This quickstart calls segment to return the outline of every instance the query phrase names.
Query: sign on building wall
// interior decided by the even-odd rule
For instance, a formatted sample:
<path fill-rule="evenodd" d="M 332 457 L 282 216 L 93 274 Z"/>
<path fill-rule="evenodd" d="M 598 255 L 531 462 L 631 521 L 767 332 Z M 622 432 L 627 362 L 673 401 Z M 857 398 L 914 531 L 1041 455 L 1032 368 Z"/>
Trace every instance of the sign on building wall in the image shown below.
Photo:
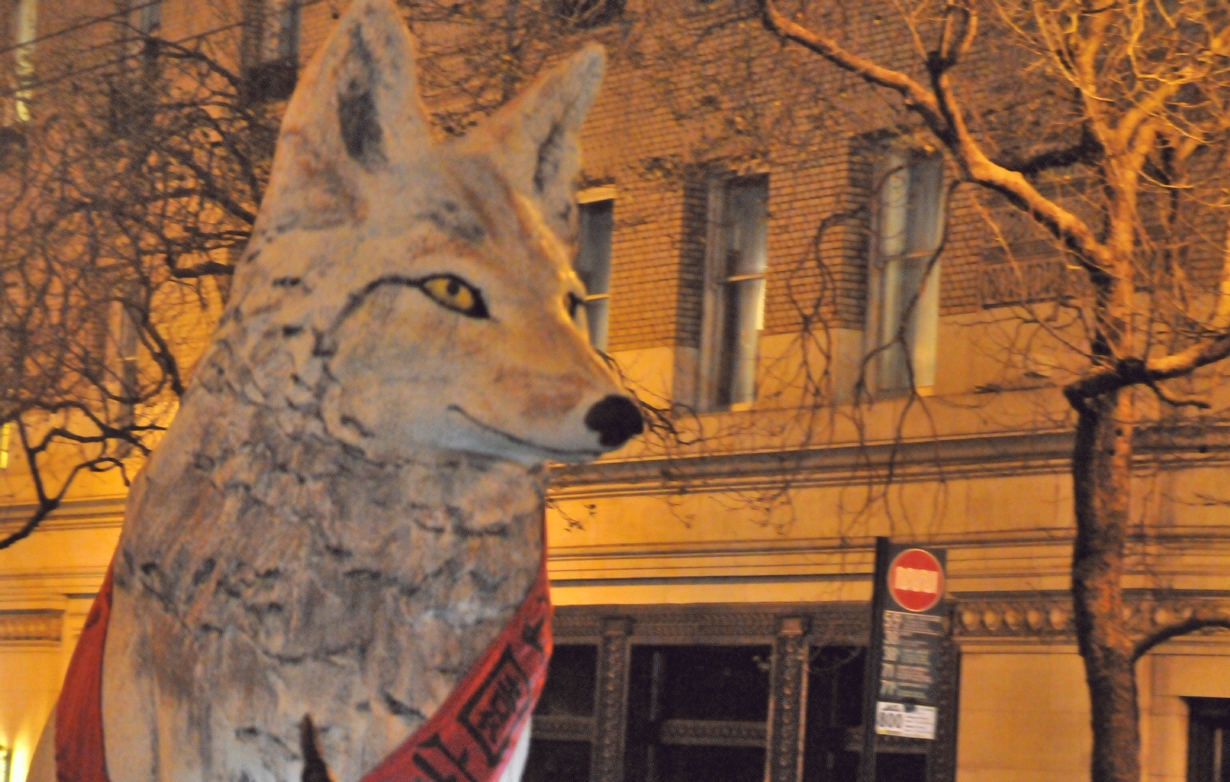
<path fill-rule="evenodd" d="M 886 538 L 877 538 L 872 610 L 872 634 L 868 657 L 863 724 L 874 723 L 875 731 L 865 731 L 863 764 L 874 775 L 875 736 L 886 735 L 932 740 L 936 737 L 937 714 L 936 701 L 940 669 L 940 647 L 943 636 L 943 601 L 946 579 L 946 554 L 944 550 L 892 543 Z M 862 779 L 874 779 L 866 769 Z"/>

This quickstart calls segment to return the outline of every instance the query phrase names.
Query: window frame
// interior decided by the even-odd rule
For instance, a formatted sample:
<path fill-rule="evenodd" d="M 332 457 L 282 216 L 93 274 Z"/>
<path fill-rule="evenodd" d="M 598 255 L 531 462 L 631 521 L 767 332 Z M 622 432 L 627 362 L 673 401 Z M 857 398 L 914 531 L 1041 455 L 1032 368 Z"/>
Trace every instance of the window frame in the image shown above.
<path fill-rule="evenodd" d="M 241 7 L 242 27 L 240 46 L 240 60 L 243 83 L 244 99 L 253 103 L 287 100 L 293 92 L 297 80 L 302 40 L 302 21 L 303 0 L 244 0 Z"/>
<path fill-rule="evenodd" d="M 700 350 L 698 365 L 698 402 L 702 412 L 741 411 L 751 409 L 757 398 L 760 331 L 764 328 L 767 281 L 769 271 L 768 250 L 770 214 L 768 205 L 771 197 L 769 172 L 751 172 L 746 174 L 724 173 L 711 179 L 708 185 L 707 217 Z M 735 379 L 721 376 L 727 357 L 725 352 L 730 335 L 727 331 L 727 286 L 754 281 L 761 282 L 756 318 L 756 346 L 751 361 L 750 393 L 745 398 L 726 400 L 720 398 L 723 383 Z M 729 226 L 727 208 L 733 186 L 763 182 L 764 194 L 764 267 L 757 273 L 727 274 Z"/>
<path fill-rule="evenodd" d="M 6 111 L 9 126 L 25 125 L 33 119 L 34 84 L 37 80 L 37 70 L 38 10 L 39 0 L 16 0 L 12 7 L 13 11 L 10 30 L 13 54 L 13 75 L 15 87 Z"/>
<path fill-rule="evenodd" d="M 872 359 L 868 364 L 870 386 L 881 396 L 933 393 L 937 372 L 941 261 L 937 254 L 941 252 L 947 216 L 945 160 L 940 152 L 885 143 L 878 149 L 875 176 L 876 186 L 871 193 L 873 214 L 868 254 L 867 299 L 864 355 Z M 934 195 L 936 199 L 934 237 L 929 249 L 913 249 L 908 246 L 913 208 L 912 175 L 921 163 L 936 163 L 939 168 Z M 886 254 L 884 233 L 894 177 L 904 174 L 904 204 L 901 208 L 900 231 L 905 234 L 902 251 Z M 930 268 L 919 284 L 919 293 L 912 306 L 905 302 L 895 313 L 888 306 L 892 298 L 899 297 L 902 286 L 890 291 L 889 287 L 907 271 L 907 265 L 929 264 Z M 890 346 L 906 314 L 914 323 L 905 327 L 908 334 L 914 339 L 903 348 L 909 351 L 899 358 L 904 349 Z M 894 327 L 887 322 L 893 313 L 898 320 Z M 903 361 L 901 370 L 893 366 L 895 361 Z"/>
<path fill-rule="evenodd" d="M 614 233 L 614 214 L 617 202 L 617 189 L 613 186 L 600 186 L 582 190 L 577 193 L 576 200 L 578 207 L 578 240 L 576 261 L 580 260 L 584 223 L 583 216 L 586 207 L 595 204 L 610 203 L 611 223 L 606 256 L 606 287 L 605 291 L 593 292 L 587 287 L 583 304 L 586 315 L 586 326 L 591 345 L 596 349 L 605 354 L 609 345 L 610 322 L 611 276 L 613 268 Z M 595 340 L 595 324 L 591 314 L 593 310 L 590 304 L 606 301 L 604 313 L 604 322 L 601 327 L 602 340 Z"/>

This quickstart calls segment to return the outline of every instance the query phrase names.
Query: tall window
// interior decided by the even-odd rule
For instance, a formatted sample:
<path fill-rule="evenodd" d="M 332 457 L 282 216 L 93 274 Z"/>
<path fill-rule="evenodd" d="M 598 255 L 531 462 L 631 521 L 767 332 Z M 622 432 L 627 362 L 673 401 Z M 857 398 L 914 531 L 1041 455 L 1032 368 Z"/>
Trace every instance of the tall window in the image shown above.
<path fill-rule="evenodd" d="M 13 118 L 18 122 L 28 122 L 32 117 L 33 86 L 35 81 L 35 54 L 37 31 L 37 0 L 18 0 L 15 11 L 14 22 L 14 72 L 16 88 L 14 93 Z"/>
<path fill-rule="evenodd" d="M 143 36 L 153 35 L 160 31 L 162 23 L 162 0 L 137 0 L 134 4 L 134 17 L 133 21 L 135 29 Z"/>
<path fill-rule="evenodd" d="M 591 344 L 596 348 L 603 351 L 607 348 L 608 334 L 610 267 L 614 200 L 605 199 L 580 204 L 580 236 L 575 270 L 587 289 L 585 304 L 586 316 Z"/>
<path fill-rule="evenodd" d="M 138 316 L 134 310 L 121 301 L 114 304 L 114 327 L 116 358 L 116 376 L 115 391 L 118 403 L 115 424 L 121 429 L 129 427 L 133 424 L 137 398 L 139 394 L 138 354 L 140 342 L 140 326 L 138 322 Z M 118 452 L 120 456 L 127 455 L 128 449 L 127 443 L 122 443 Z"/>
<path fill-rule="evenodd" d="M 1230 710 L 1230 699 L 1204 698 L 1188 698 L 1188 704 L 1190 709 L 1188 763 L 1188 782 L 1230 782 Z"/>
<path fill-rule="evenodd" d="M 9 466 L 11 442 L 13 427 L 13 423 L 7 422 L 0 426 L 0 470 L 5 470 Z"/>
<path fill-rule="evenodd" d="M 293 91 L 297 77 L 301 20 L 301 0 L 244 0 L 244 24 L 241 56 L 247 98 L 254 101 L 279 100 L 288 98 Z"/>
<path fill-rule="evenodd" d="M 880 348 L 877 368 L 879 389 L 890 391 L 932 387 L 935 382 L 938 312 L 939 266 L 932 262 L 942 234 L 943 162 L 940 156 L 895 152 L 887 158 L 878 205 L 876 239 L 870 279 L 872 298 L 870 332 L 875 335 L 872 347 Z"/>
<path fill-rule="evenodd" d="M 154 60 L 158 55 L 157 45 L 152 38 L 160 33 L 162 25 L 162 0 L 136 0 L 133 6 L 134 12 L 133 25 L 139 37 L 138 44 L 145 60 Z"/>
<path fill-rule="evenodd" d="M 754 402 L 758 338 L 764 322 L 764 302 L 767 261 L 768 177 L 748 177 L 727 180 L 711 189 L 704 336 L 701 359 L 701 379 L 702 405 L 708 409 L 741 409 Z"/>

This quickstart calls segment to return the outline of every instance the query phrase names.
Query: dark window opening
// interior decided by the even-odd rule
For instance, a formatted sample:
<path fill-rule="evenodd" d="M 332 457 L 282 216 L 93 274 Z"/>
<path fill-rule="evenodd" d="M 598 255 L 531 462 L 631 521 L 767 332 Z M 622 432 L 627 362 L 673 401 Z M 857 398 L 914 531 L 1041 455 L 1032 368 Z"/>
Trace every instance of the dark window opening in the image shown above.
<path fill-rule="evenodd" d="M 620 18 L 624 10 L 626 0 L 556 0 L 556 14 L 571 25 L 583 29 L 593 28 L 608 24 Z"/>
<path fill-rule="evenodd" d="M 1230 732 L 1230 699 L 1210 698 L 1188 698 L 1189 712 L 1188 782 L 1230 782 L 1230 743 L 1226 740 Z"/>
<path fill-rule="evenodd" d="M 524 776 L 525 782 L 588 782 L 590 775 L 591 744 L 594 730 L 593 719 L 597 682 L 597 648 L 591 645 L 557 645 L 553 652 L 544 689 L 534 710 L 530 752 Z"/>
<path fill-rule="evenodd" d="M 591 744 L 587 741 L 569 741 L 545 740 L 532 737 L 531 746 L 522 782 L 587 782 L 590 778 L 590 766 Z"/>
<path fill-rule="evenodd" d="M 770 646 L 641 646 L 633 648 L 630 671 L 625 782 L 695 782 L 718 779 L 728 782 L 760 782 L 764 777 L 766 726 L 769 697 Z"/>
<path fill-rule="evenodd" d="M 243 98 L 246 102 L 256 103 L 289 99 L 297 82 L 297 62 L 277 60 L 246 67 L 243 73 Z"/>
<path fill-rule="evenodd" d="M 534 715 L 569 716 L 591 716 L 594 708 L 596 685 L 596 647 L 588 645 L 561 645 L 554 648 L 550 662 L 548 677 L 535 710 Z"/>

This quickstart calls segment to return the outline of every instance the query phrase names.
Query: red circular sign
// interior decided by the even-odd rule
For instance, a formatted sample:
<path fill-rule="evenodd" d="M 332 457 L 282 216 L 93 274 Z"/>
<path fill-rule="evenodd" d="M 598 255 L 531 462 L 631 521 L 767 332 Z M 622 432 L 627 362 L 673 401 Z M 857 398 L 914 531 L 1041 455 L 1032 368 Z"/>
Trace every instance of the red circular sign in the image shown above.
<path fill-rule="evenodd" d="M 936 605 L 943 596 L 945 584 L 945 577 L 942 565 L 932 554 L 924 550 L 915 548 L 903 551 L 894 558 L 888 570 L 888 587 L 893 598 L 901 607 L 914 612 L 926 611 Z"/>

